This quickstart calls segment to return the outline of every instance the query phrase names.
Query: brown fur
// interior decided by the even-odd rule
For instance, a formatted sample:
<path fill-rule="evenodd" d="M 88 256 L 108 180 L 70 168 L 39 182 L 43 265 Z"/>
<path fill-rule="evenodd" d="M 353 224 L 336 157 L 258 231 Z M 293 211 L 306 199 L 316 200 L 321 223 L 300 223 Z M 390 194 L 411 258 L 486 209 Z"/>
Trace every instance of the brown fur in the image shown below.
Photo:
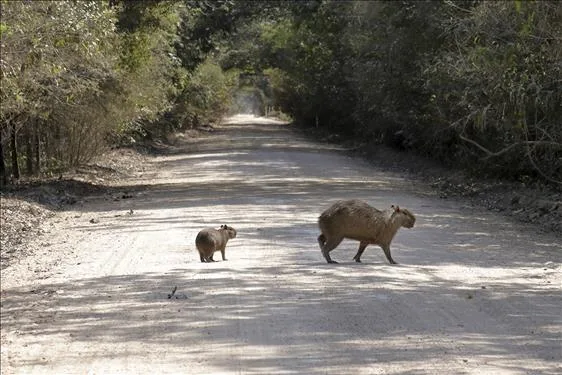
<path fill-rule="evenodd" d="M 320 215 L 318 222 L 321 233 L 318 240 L 323 255 L 328 263 L 337 263 L 330 258 L 329 252 L 336 248 L 344 238 L 353 239 L 361 242 L 357 253 L 353 259 L 357 262 L 361 262 L 360 258 L 366 247 L 370 244 L 379 245 L 383 250 L 388 261 L 392 264 L 397 263 L 391 258 L 390 245 L 395 235 L 400 227 L 413 228 L 415 221 L 415 216 L 406 209 L 402 209 L 397 206 L 393 206 L 388 210 L 381 211 L 360 200 L 348 200 L 344 201 L 338 201 Z"/>
<path fill-rule="evenodd" d="M 235 229 L 226 225 L 221 225 L 220 229 L 207 228 L 200 231 L 197 236 L 195 241 L 197 249 L 200 255 L 201 262 L 214 262 L 213 255 L 216 251 L 221 251 L 223 261 L 226 261 L 225 254 L 225 248 L 228 240 L 236 237 L 237 233 Z"/>

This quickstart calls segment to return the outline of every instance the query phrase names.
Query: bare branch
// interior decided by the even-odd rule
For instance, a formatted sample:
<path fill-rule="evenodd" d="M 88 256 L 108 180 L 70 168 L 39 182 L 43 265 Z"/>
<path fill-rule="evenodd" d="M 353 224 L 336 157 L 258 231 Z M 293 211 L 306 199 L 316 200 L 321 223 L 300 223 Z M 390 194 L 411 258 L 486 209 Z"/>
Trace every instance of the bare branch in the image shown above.
<path fill-rule="evenodd" d="M 462 134 L 459 134 L 459 137 L 463 140 L 473 145 L 486 154 L 486 156 L 481 159 L 485 160 L 502 155 L 503 154 L 518 146 L 525 146 L 527 151 L 525 153 L 530 163 L 533 167 L 542 177 L 551 182 L 559 184 L 562 184 L 562 180 L 558 180 L 553 178 L 549 176 L 540 168 L 532 157 L 531 146 L 552 146 L 557 147 L 562 149 L 562 143 L 545 141 L 527 141 L 514 143 L 496 152 L 491 151 L 477 142 L 471 139 L 466 137 Z"/>
<path fill-rule="evenodd" d="M 528 147 L 532 145 L 537 146 L 550 146 L 555 147 L 562 148 L 562 143 L 557 142 L 541 141 L 526 141 L 514 143 L 496 152 L 491 151 L 477 142 L 467 137 L 462 134 L 459 134 L 459 138 L 473 145 L 485 153 L 487 155 L 482 159 L 485 160 L 499 156 L 518 146 L 524 146 L 524 145 Z"/>
<path fill-rule="evenodd" d="M 482 158 L 485 160 L 490 158 L 499 156 L 507 152 L 513 148 L 517 146 L 519 146 L 519 144 L 512 144 L 501 150 L 497 152 L 494 152 L 488 149 L 477 142 L 471 139 L 466 137 L 462 134 L 459 134 L 459 138 L 471 144 L 476 147 L 482 151 L 486 154 L 486 157 Z"/>

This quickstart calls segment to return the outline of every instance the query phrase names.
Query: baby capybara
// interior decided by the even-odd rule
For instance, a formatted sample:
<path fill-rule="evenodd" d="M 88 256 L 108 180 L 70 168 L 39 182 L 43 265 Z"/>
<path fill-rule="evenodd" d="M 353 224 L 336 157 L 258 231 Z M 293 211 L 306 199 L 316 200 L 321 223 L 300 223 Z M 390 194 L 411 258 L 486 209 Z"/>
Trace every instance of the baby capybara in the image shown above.
<path fill-rule="evenodd" d="M 339 245 L 344 238 L 352 239 L 360 241 L 359 249 L 353 259 L 357 262 L 361 262 L 360 258 L 366 247 L 370 244 L 379 245 L 383 250 L 386 257 L 391 264 L 397 264 L 391 257 L 390 246 L 393 238 L 400 227 L 413 228 L 415 221 L 414 215 L 407 210 L 394 206 L 387 210 L 381 211 L 360 200 L 338 201 L 320 215 L 318 222 L 321 233 L 317 239 L 324 257 L 328 263 L 338 263 L 331 259 L 329 253 Z"/>
<path fill-rule="evenodd" d="M 236 237 L 237 233 L 235 229 L 226 225 L 221 225 L 220 229 L 207 228 L 200 231 L 197 236 L 195 241 L 197 249 L 200 255 L 201 262 L 214 262 L 213 258 L 214 252 L 221 251 L 223 261 L 226 261 L 225 254 L 225 248 L 228 240 Z"/>

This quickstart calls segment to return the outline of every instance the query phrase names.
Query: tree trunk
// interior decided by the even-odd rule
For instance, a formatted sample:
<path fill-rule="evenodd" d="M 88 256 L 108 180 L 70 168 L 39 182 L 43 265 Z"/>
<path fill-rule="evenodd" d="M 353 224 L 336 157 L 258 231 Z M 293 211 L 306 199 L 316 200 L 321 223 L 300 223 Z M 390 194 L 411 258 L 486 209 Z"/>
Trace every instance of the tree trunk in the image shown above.
<path fill-rule="evenodd" d="M 16 125 L 14 121 L 12 124 L 10 139 L 11 148 L 12 168 L 12 172 L 13 176 L 16 180 L 20 178 L 20 174 L 18 162 L 17 140 L 16 129 Z"/>
<path fill-rule="evenodd" d="M 7 182 L 7 178 L 5 162 L 3 147 L 2 143 L 2 132 L 0 129 L 0 184 L 1 186 L 5 186 Z"/>
<path fill-rule="evenodd" d="M 33 134 L 34 132 L 35 162 L 35 173 L 38 175 L 42 174 L 41 173 L 41 150 L 40 143 L 41 139 L 40 134 L 40 120 L 36 120 L 34 124 L 34 129 Z"/>
<path fill-rule="evenodd" d="M 26 171 L 27 175 L 32 175 L 33 173 L 33 136 L 32 138 L 33 130 L 28 127 L 27 126 L 25 133 L 26 156 Z"/>
<path fill-rule="evenodd" d="M 51 156 L 50 151 L 51 150 L 50 145 L 50 140 L 47 132 L 46 134 L 43 138 L 44 145 L 43 143 L 44 156 L 45 170 L 49 170 L 51 166 L 49 161 Z"/>

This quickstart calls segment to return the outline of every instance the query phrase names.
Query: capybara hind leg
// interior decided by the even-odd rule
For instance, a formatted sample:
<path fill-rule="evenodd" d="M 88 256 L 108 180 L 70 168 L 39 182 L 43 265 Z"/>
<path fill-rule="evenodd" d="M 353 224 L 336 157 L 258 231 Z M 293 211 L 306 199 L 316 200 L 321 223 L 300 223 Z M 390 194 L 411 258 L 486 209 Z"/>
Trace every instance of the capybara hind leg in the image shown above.
<path fill-rule="evenodd" d="M 320 247 L 321 250 L 324 246 L 326 242 L 326 237 L 322 234 L 320 234 L 317 239 L 318 243 Z"/>
<path fill-rule="evenodd" d="M 368 246 L 368 242 L 360 242 L 360 245 L 357 253 L 353 258 L 356 262 L 361 263 L 360 256 L 361 258 L 362 254 L 367 246 Z"/>
<path fill-rule="evenodd" d="M 203 263 L 207 262 L 206 261 L 206 259 L 203 253 L 202 252 L 198 253 L 200 254 L 200 261 Z"/>
<path fill-rule="evenodd" d="M 334 239 L 331 239 L 326 241 L 326 242 L 322 248 L 322 253 L 324 257 L 328 263 L 337 263 L 336 261 L 332 260 L 329 254 L 329 252 L 336 248 L 341 242 L 344 238 L 338 238 Z"/>
<path fill-rule="evenodd" d="M 387 245 L 383 246 L 381 246 L 384 252 L 386 257 L 390 264 L 399 264 L 393 260 L 391 256 L 390 247 Z"/>

